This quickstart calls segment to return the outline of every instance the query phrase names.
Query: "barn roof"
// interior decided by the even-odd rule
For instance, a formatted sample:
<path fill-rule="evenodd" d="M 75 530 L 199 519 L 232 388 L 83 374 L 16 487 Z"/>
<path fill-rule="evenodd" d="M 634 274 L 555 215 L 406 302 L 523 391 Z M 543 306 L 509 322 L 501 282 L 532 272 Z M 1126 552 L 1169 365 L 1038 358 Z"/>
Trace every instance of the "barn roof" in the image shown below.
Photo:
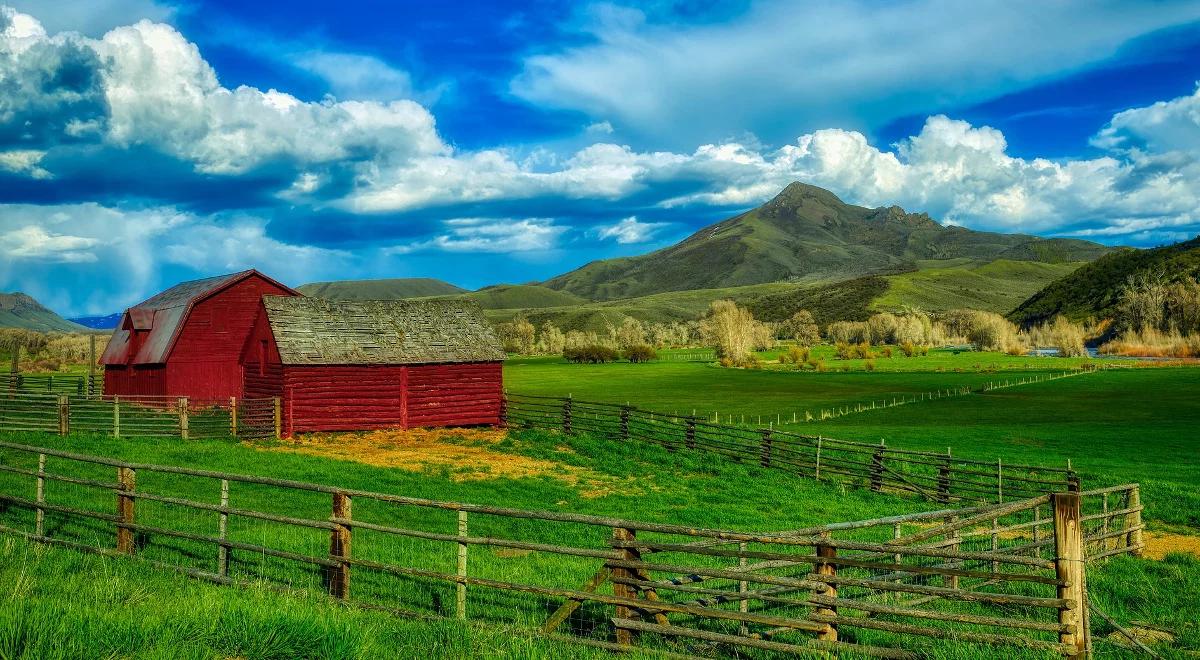
<path fill-rule="evenodd" d="M 422 300 L 336 301 L 303 297 L 263 296 L 267 317 L 283 364 L 403 364 L 482 362 L 503 360 L 505 356 L 498 338 L 476 302 L 463 300 Z"/>
<path fill-rule="evenodd" d="M 197 303 L 229 286 L 252 276 L 258 276 L 271 282 L 275 281 L 252 269 L 245 271 L 179 283 L 126 310 L 101 358 L 101 364 L 158 364 L 165 363 L 176 338 L 191 308 Z M 131 329 L 150 331 L 135 347 L 131 347 Z M 136 347 L 137 353 L 130 360 L 127 351 Z"/>

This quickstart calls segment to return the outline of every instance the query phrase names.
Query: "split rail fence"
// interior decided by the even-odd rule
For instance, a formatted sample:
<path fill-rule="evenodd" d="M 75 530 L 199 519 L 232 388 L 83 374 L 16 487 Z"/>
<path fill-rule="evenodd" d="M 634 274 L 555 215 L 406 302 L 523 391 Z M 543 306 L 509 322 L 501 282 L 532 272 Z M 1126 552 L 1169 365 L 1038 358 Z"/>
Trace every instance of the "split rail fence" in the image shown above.
<path fill-rule="evenodd" d="M 242 437 L 280 437 L 281 406 L 278 399 L 231 399 L 209 400 L 185 397 L 153 396 L 94 396 L 20 391 L 0 393 L 0 429 L 7 431 L 36 431 L 66 435 L 73 433 L 100 433 L 115 437 L 177 437 L 183 439 Z"/>
<path fill-rule="evenodd" d="M 1083 657 L 1088 645 L 1086 562 L 1141 549 L 1141 508 L 1136 484 L 1095 491 L 1045 494 L 1017 501 L 772 532 L 753 532 L 433 500 L 266 477 L 130 462 L 0 441 L 0 531 L 35 541 L 108 555 L 129 556 L 219 583 L 271 585 L 287 589 L 324 590 L 336 599 L 410 615 L 454 617 L 488 624 L 536 627 L 544 633 L 612 650 L 647 649 L 671 654 L 750 657 L 825 651 L 889 658 L 992 654 Z"/>
<path fill-rule="evenodd" d="M 506 422 L 509 426 L 560 431 L 567 435 L 583 433 L 624 441 L 658 444 L 672 451 L 700 451 L 820 480 L 847 482 L 876 491 L 912 493 L 940 503 L 994 502 L 1001 503 L 1054 491 L 1079 491 L 1080 479 L 1072 469 L 964 459 L 944 453 L 889 448 L 882 442 L 877 445 L 783 431 L 771 428 L 754 429 L 717 424 L 696 417 L 665 415 L 624 405 L 581 401 L 574 399 L 509 394 L 506 403 Z"/>

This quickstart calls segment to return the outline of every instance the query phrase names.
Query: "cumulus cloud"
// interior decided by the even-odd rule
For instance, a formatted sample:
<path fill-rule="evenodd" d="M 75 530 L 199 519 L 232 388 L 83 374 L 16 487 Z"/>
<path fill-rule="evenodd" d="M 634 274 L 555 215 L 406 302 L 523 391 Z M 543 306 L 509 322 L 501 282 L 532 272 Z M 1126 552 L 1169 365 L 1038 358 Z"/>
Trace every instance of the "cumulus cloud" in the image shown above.
<path fill-rule="evenodd" d="M 601 226 L 596 229 L 596 235 L 601 239 L 614 239 L 619 244 L 634 244 L 647 242 L 653 238 L 659 230 L 669 225 L 671 223 L 640 222 L 635 215 L 623 219 L 613 225 Z"/>
<path fill-rule="evenodd" d="M 512 82 L 511 91 L 533 103 L 620 120 L 621 125 L 648 135 L 667 136 L 680 145 L 729 134 L 732 125 L 778 141 L 852 116 L 870 126 L 928 110 L 929 98 L 945 104 L 964 104 L 990 98 L 1110 57 L 1129 39 L 1200 18 L 1200 5 L 1186 1 L 1148 3 L 1071 1 L 1050 3 L 1024 0 L 1010 2 L 950 3 L 939 0 L 885 3 L 862 0 L 836 3 L 802 3 L 768 0 L 733 20 L 684 25 L 673 16 L 645 16 L 633 9 L 606 7 L 589 13 L 583 28 L 591 40 L 527 57 L 522 74 Z"/>
<path fill-rule="evenodd" d="M 47 262 L 75 263 L 96 261 L 96 256 L 87 250 L 97 243 L 97 239 L 48 233 L 44 228 L 31 225 L 12 230 L 0 236 L 0 247 L 6 255 L 15 260 L 33 260 Z"/>
<path fill-rule="evenodd" d="M 472 218 L 451 219 L 443 223 L 448 231 L 429 240 L 391 247 L 383 251 L 385 255 L 397 255 L 430 250 L 441 250 L 451 252 L 482 252 L 501 253 L 542 251 L 554 248 L 559 237 L 567 231 L 566 227 L 555 225 L 552 219 L 538 218 L 511 219 Z"/>

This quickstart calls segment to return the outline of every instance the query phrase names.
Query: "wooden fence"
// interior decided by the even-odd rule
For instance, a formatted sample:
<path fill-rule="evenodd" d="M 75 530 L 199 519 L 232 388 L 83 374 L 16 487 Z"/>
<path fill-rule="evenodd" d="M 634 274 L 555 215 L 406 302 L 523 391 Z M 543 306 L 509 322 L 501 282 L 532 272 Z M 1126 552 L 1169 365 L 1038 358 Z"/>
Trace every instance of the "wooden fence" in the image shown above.
<path fill-rule="evenodd" d="M 847 482 L 876 491 L 912 493 L 940 503 L 986 501 L 1000 503 L 1053 491 L 1079 491 L 1079 476 L 1071 469 L 963 459 L 940 453 L 889 448 L 882 442 L 876 445 L 783 431 L 771 428 L 755 429 L 717 424 L 693 417 L 666 415 L 623 405 L 580 401 L 573 399 L 508 394 L 506 405 L 506 421 L 510 426 L 556 430 L 566 434 L 585 433 L 628 442 L 643 442 L 661 445 L 672 451 L 700 451 L 820 480 Z"/>
<path fill-rule="evenodd" d="M 755 532 L 431 500 L 264 477 L 128 462 L 0 441 L 0 532 L 106 555 L 127 555 L 215 582 L 269 584 L 291 589 L 324 590 L 335 598 L 402 613 L 521 625 L 607 649 L 643 648 L 667 653 L 716 657 L 833 651 L 883 658 L 913 658 L 948 652 L 971 656 L 1002 652 L 1013 658 L 1024 652 L 1082 657 L 1088 642 L 1085 561 L 1139 548 L 1141 523 L 1136 484 L 1083 493 L 1056 493 L 1003 504 L 944 510 L 774 532 Z M 1123 498 L 1117 509 L 1102 499 Z M 1103 505 L 1102 516 L 1087 512 Z"/>
<path fill-rule="evenodd" d="M 280 437 L 280 403 L 278 399 L 235 399 L 207 400 L 185 397 L 151 396 L 96 396 L 11 391 L 0 395 L 0 429 L 11 431 L 38 431 L 67 435 L 73 433 L 100 433 L 115 437 L 178 437 L 185 440 L 190 438 L 257 437 Z"/>
<path fill-rule="evenodd" d="M 91 375 L 31 374 L 26 374 L 18 372 L 10 372 L 5 376 L 0 390 L 9 392 L 46 393 L 56 393 L 82 395 L 96 395 L 103 389 L 103 376 Z"/>

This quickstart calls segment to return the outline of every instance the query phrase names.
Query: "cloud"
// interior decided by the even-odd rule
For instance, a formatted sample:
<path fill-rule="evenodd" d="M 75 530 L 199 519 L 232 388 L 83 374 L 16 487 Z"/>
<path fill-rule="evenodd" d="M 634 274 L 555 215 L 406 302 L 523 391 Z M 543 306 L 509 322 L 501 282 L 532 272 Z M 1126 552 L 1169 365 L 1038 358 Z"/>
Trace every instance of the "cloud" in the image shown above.
<path fill-rule="evenodd" d="M 930 0 L 886 4 L 861 0 L 837 3 L 797 3 L 778 0 L 753 4 L 749 12 L 729 20 L 688 25 L 674 16 L 643 16 L 638 10 L 603 5 L 587 13 L 582 43 L 528 56 L 510 91 L 531 103 L 611 119 L 643 135 L 665 137 L 680 146 L 748 131 L 777 141 L 854 116 L 864 126 L 877 126 L 895 118 L 926 112 L 932 107 L 967 104 L 991 98 L 1108 58 L 1130 39 L 1200 18 L 1200 6 L 1193 2 L 1091 2 L 1084 0 L 1049 3 L 1026 0 L 1007 2 L 959 3 Z"/>
<path fill-rule="evenodd" d="M 0 248 L 8 257 L 18 260 L 33 260 L 47 262 L 71 263 L 94 262 L 97 258 L 87 250 L 97 243 L 97 239 L 49 233 L 41 227 L 29 225 L 0 235 Z"/>
<path fill-rule="evenodd" d="M 159 22 L 167 22 L 176 15 L 178 10 L 170 5 L 152 0 L 50 0 L 4 0 L 8 5 L 21 12 L 39 14 L 39 19 L 50 32 L 73 31 L 92 37 L 98 37 L 115 27 L 130 24 L 143 19 Z"/>
<path fill-rule="evenodd" d="M 412 79 L 408 72 L 394 67 L 374 56 L 352 53 L 313 51 L 294 56 L 291 60 L 296 66 L 320 77 L 328 84 L 332 93 L 338 98 L 387 102 L 400 99 L 418 99 L 424 104 L 432 103 L 438 95 L 425 93 L 418 95 L 414 89 Z"/>
<path fill-rule="evenodd" d="M 453 252 L 478 252 L 501 253 L 542 251 L 556 248 L 557 239 L 567 231 L 566 227 L 555 225 L 551 219 L 539 218 L 513 219 L 464 218 L 448 220 L 444 224 L 448 231 L 429 240 L 396 246 L 384 250 L 385 255 L 397 255 L 423 251 L 438 250 Z"/>
<path fill-rule="evenodd" d="M 634 244 L 647 242 L 653 238 L 660 229 L 669 225 L 670 223 L 639 222 L 635 215 L 624 219 L 612 225 L 597 227 L 596 234 L 601 239 L 615 239 L 618 244 Z"/>
<path fill-rule="evenodd" d="M 1193 94 L 1167 101 L 1159 101 L 1147 107 L 1129 109 L 1118 113 L 1092 140 L 1093 144 L 1105 149 L 1130 151 L 1135 150 L 1149 152 L 1178 151 L 1200 154 L 1200 84 Z"/>

